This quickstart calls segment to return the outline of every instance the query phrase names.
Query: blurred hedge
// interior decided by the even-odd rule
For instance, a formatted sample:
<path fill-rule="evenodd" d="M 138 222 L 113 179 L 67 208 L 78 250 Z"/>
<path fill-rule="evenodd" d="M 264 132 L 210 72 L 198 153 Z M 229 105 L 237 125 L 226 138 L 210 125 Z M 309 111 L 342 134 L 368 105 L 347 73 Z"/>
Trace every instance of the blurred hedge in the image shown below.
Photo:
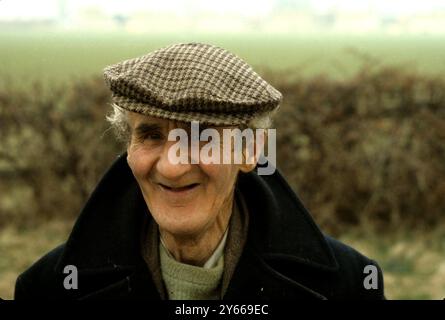
<path fill-rule="evenodd" d="M 107 111 L 108 93 L 105 89 L 101 79 L 92 79 L 62 85 L 55 88 L 44 87 L 41 83 L 36 83 L 25 90 L 19 88 L 13 83 L 4 82 L 0 87 L 0 133 L 1 139 L 0 152 L 0 225 L 14 221 L 19 224 L 32 223 L 56 217 L 74 217 L 79 211 L 100 177 L 120 150 L 104 120 L 104 115 Z"/>
<path fill-rule="evenodd" d="M 263 74 L 284 94 L 284 100 L 276 119 L 277 137 L 277 165 L 321 225 L 334 234 L 351 225 L 369 225 L 374 228 L 391 227 L 402 225 L 429 227 L 445 219 L 445 80 L 408 72 L 400 68 L 385 68 L 375 69 L 364 67 L 362 71 L 347 80 L 333 80 L 322 76 L 305 79 L 295 78 L 292 73 L 271 73 Z M 0 225 L 12 222 L 20 224 L 32 223 L 58 216 L 75 217 L 99 178 L 122 149 L 114 140 L 103 118 L 108 109 L 109 94 L 100 78 L 47 89 L 37 83 L 26 90 L 20 89 L 4 79 L 0 79 Z"/>
<path fill-rule="evenodd" d="M 318 222 L 333 231 L 340 231 L 344 226 L 359 224 L 379 229 L 387 227 L 391 228 L 403 225 L 407 227 L 430 227 L 445 219 L 445 80 L 409 72 L 399 67 L 372 68 L 364 66 L 363 70 L 350 79 L 342 81 L 335 81 L 320 77 L 304 81 L 281 81 L 275 76 L 274 81 L 283 93 L 285 98 L 281 113 L 276 122 L 279 152 L 277 163 L 300 196 L 317 218 Z"/>

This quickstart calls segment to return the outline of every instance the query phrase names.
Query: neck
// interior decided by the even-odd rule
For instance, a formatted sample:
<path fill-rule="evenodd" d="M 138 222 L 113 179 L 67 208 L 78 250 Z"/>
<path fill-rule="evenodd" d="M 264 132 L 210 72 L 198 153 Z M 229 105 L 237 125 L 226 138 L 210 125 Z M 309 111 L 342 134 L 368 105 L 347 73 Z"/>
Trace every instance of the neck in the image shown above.
<path fill-rule="evenodd" d="M 227 228 L 232 213 L 233 197 L 228 205 L 220 212 L 212 225 L 198 234 L 183 236 L 179 237 L 160 228 L 160 235 L 166 248 L 173 256 L 177 261 L 188 264 L 202 267 L 213 253 L 222 239 Z"/>

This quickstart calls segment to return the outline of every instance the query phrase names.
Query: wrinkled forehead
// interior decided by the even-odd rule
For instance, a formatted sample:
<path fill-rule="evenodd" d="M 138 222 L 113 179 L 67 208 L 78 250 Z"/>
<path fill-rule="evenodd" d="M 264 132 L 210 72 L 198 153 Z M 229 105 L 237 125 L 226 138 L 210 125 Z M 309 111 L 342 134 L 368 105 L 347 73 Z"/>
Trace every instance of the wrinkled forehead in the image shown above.
<path fill-rule="evenodd" d="M 156 117 L 145 115 L 139 113 L 128 111 L 128 119 L 130 127 L 133 129 L 143 124 L 153 125 L 159 128 L 170 130 L 180 128 L 187 130 L 187 131 L 191 129 L 192 122 L 184 122 L 175 120 Z M 226 126 L 228 125 L 219 126 L 203 123 L 198 122 L 200 131 L 207 128 L 214 128 L 216 129 L 233 128 L 237 126 Z"/>
<path fill-rule="evenodd" d="M 128 111 L 128 117 L 129 123 L 132 128 L 134 128 L 141 124 L 152 124 L 162 128 L 174 127 L 177 128 L 185 128 L 190 125 L 186 123 L 168 119 L 161 118 L 145 115 L 139 113 Z"/>

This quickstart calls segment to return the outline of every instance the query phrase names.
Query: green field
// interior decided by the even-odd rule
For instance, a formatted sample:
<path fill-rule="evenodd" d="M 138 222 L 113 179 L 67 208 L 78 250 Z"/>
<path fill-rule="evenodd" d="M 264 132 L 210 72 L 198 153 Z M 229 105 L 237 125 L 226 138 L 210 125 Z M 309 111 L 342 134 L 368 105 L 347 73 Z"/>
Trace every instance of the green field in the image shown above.
<path fill-rule="evenodd" d="M 25 82 L 38 78 L 58 81 L 100 73 L 103 67 L 121 60 L 141 55 L 159 47 L 178 42 L 200 41 L 215 44 L 226 48 L 236 53 L 255 66 L 276 69 L 292 69 L 296 75 L 309 76 L 317 74 L 325 74 L 336 77 L 348 77 L 364 63 L 363 56 L 372 57 L 371 64 L 403 65 L 423 72 L 441 75 L 445 73 L 445 36 L 386 36 L 370 35 L 366 36 L 328 35 L 311 36 L 295 35 L 251 35 L 167 34 L 162 35 L 144 34 L 101 33 L 58 32 L 28 31 L 0 31 L 0 78 L 7 76 Z"/>

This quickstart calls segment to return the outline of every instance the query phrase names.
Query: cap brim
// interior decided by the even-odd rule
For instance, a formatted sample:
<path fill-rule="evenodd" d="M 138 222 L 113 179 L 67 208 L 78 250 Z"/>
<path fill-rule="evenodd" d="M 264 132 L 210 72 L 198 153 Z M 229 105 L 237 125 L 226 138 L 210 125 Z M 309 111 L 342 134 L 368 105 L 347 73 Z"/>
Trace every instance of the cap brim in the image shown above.
<path fill-rule="evenodd" d="M 238 114 L 234 113 L 228 114 L 227 113 L 203 112 L 189 111 L 185 112 L 171 111 L 152 106 L 146 103 L 141 103 L 124 97 L 114 96 L 113 101 L 116 105 L 126 110 L 149 116 L 184 122 L 198 121 L 202 123 L 214 125 L 245 125 L 258 113 L 248 113 L 244 112 Z"/>

